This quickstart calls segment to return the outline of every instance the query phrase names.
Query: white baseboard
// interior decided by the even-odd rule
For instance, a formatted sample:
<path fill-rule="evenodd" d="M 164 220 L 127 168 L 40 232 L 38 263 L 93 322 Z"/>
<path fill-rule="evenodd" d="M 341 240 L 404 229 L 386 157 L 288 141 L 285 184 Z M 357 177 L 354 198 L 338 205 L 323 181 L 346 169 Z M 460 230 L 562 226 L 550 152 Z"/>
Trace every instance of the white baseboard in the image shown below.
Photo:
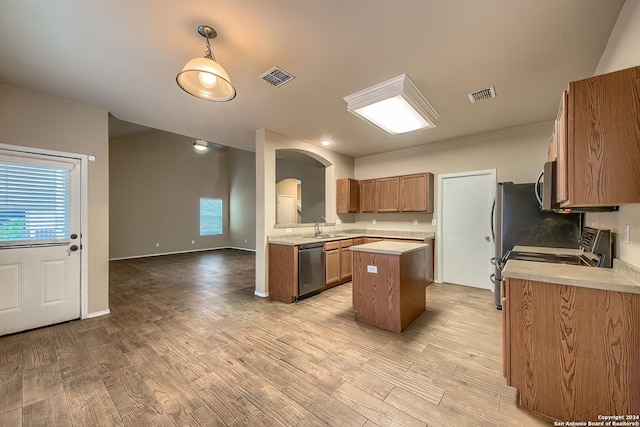
<path fill-rule="evenodd" d="M 255 249 L 241 248 L 234 247 L 230 246 L 226 246 L 220 247 L 197 249 L 180 251 L 148 254 L 131 256 L 121 257 L 109 258 L 109 261 L 113 261 L 130 259 L 145 258 L 159 256 L 177 254 L 190 253 L 208 251 L 224 249 L 234 249 L 246 251 L 250 251 L 255 252 Z"/>
<path fill-rule="evenodd" d="M 254 295 L 264 298 L 266 298 L 270 295 L 269 294 L 268 292 L 264 293 L 265 292 L 254 291 Z"/>
<path fill-rule="evenodd" d="M 232 249 L 251 252 L 256 252 L 256 249 L 246 248 L 230 246 L 227 247 L 227 249 Z"/>
<path fill-rule="evenodd" d="M 103 310 L 95 312 L 87 313 L 84 318 L 84 319 L 88 319 L 98 317 L 105 315 L 110 314 L 110 309 L 105 309 L 107 310 Z"/>

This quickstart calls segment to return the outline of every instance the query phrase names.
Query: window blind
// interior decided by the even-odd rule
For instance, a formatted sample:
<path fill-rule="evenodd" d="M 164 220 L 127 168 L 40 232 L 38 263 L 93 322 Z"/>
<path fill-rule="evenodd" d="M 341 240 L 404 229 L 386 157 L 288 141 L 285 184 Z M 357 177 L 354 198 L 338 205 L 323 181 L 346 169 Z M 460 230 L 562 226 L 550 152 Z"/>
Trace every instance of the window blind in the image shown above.
<path fill-rule="evenodd" d="M 67 168 L 59 168 L 47 166 L 29 165 L 0 161 L 0 241 L 24 241 L 65 239 L 70 235 L 71 177 L 71 171 Z"/>

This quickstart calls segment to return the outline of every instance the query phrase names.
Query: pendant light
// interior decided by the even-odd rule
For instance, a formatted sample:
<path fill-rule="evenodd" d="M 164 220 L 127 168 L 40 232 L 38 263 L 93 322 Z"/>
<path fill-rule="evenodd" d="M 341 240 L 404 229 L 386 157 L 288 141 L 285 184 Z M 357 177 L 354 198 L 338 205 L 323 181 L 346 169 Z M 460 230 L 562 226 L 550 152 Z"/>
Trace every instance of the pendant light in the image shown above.
<path fill-rule="evenodd" d="M 177 84 L 188 93 L 196 97 L 204 100 L 222 102 L 232 100 L 236 95 L 236 90 L 231 81 L 227 73 L 222 66 L 215 61 L 215 57 L 211 51 L 209 40 L 217 37 L 217 32 L 212 28 L 206 25 L 202 25 L 197 28 L 199 34 L 205 37 L 207 49 L 204 57 L 195 58 L 186 63 L 182 70 L 176 77 Z"/>

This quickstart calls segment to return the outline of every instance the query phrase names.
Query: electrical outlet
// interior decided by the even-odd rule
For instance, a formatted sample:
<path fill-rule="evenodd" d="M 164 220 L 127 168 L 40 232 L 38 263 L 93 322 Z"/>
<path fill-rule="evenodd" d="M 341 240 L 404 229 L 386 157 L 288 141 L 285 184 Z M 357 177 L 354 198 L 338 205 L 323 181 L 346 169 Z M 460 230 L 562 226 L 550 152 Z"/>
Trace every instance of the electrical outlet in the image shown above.
<path fill-rule="evenodd" d="M 246 237 L 244 240 L 245 245 L 246 244 L 248 243 L 248 239 Z"/>
<path fill-rule="evenodd" d="M 159 248 L 160 246 L 160 245 L 157 241 L 155 244 L 156 248 Z"/>
<path fill-rule="evenodd" d="M 191 243 L 193 246 L 195 244 L 195 240 L 192 240 Z"/>
<path fill-rule="evenodd" d="M 433 226 L 436 226 L 436 220 L 434 217 L 431 222 L 432 227 Z"/>
<path fill-rule="evenodd" d="M 414 219 L 413 221 L 413 225 L 416 226 L 418 225 L 418 219 Z"/>
<path fill-rule="evenodd" d="M 287 233 L 291 233 L 292 231 L 292 229 L 290 228 L 286 228 L 285 232 Z"/>
<path fill-rule="evenodd" d="M 623 243 L 626 244 L 630 244 L 630 226 L 629 224 L 625 224 L 624 229 L 624 238 Z"/>
<path fill-rule="evenodd" d="M 372 224 L 376 225 L 374 224 L 376 224 L 376 219 L 372 219 Z"/>

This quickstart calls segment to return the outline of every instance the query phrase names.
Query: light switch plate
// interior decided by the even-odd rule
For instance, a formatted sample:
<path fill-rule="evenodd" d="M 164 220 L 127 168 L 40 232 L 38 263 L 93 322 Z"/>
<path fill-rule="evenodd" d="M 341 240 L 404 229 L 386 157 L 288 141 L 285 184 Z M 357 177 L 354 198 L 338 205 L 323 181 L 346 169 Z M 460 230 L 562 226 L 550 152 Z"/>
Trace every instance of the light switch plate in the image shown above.
<path fill-rule="evenodd" d="M 377 274 L 377 266 L 371 265 L 367 265 L 367 272 L 370 273 Z"/>

